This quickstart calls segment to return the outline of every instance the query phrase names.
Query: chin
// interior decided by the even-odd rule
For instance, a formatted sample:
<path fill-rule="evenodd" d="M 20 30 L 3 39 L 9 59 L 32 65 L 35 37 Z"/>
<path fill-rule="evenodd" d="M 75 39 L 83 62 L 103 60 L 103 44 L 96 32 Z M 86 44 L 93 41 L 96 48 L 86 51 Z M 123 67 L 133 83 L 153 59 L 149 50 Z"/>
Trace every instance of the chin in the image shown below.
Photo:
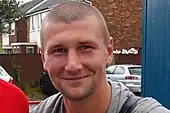
<path fill-rule="evenodd" d="M 82 100 L 86 98 L 92 94 L 92 90 L 82 90 L 78 89 L 80 90 L 76 89 L 74 89 L 70 91 L 65 92 L 67 91 L 62 92 L 62 94 L 63 94 L 65 98 L 72 100 Z"/>

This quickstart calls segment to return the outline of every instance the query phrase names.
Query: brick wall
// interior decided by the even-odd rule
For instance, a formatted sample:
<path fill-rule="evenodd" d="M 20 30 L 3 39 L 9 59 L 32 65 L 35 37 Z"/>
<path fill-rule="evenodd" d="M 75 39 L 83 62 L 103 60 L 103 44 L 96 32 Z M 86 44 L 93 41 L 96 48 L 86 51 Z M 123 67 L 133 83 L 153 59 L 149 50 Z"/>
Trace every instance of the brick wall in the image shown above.
<path fill-rule="evenodd" d="M 27 27 L 27 19 L 25 18 L 23 18 L 19 20 L 16 24 L 16 32 L 17 38 L 17 42 L 27 42 L 27 36 L 28 32 Z"/>
<path fill-rule="evenodd" d="M 27 36 L 28 32 L 27 27 L 27 20 L 23 18 L 24 19 L 21 19 L 15 22 L 15 35 L 11 35 L 9 38 L 9 43 L 12 44 L 10 43 L 23 42 L 27 42 Z"/>
<path fill-rule="evenodd" d="M 114 41 L 113 45 L 115 50 L 118 49 L 124 49 L 122 48 L 128 49 L 132 47 L 136 47 L 139 48 L 141 47 L 142 31 L 142 0 L 90 0 L 93 4 L 95 6 L 101 11 L 104 16 L 106 21 L 111 35 L 114 39 Z"/>

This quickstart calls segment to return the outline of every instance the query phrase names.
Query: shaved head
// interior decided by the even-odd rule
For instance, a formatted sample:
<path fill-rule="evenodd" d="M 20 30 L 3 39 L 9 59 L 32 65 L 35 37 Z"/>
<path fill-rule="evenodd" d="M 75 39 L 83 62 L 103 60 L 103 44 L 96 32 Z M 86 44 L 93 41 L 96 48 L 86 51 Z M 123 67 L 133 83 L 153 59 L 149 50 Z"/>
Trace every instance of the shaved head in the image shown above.
<path fill-rule="evenodd" d="M 60 23 L 71 24 L 71 22 L 76 21 L 86 20 L 87 18 L 91 18 L 98 23 L 98 27 L 101 31 L 102 35 L 104 39 L 104 43 L 107 45 L 108 44 L 109 34 L 107 26 L 105 21 L 104 18 L 99 10 L 92 6 L 86 3 L 73 1 L 69 1 L 71 2 L 66 2 L 55 6 L 46 16 L 43 22 L 40 35 L 41 35 L 41 45 L 43 49 L 44 44 L 44 40 L 45 26 L 48 22 L 48 24 Z"/>

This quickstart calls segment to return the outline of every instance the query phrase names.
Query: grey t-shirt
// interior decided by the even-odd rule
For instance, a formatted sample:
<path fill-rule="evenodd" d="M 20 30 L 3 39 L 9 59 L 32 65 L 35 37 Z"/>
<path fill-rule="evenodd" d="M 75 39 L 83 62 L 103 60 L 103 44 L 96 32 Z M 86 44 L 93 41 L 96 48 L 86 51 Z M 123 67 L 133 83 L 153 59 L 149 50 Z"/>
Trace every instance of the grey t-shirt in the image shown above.
<path fill-rule="evenodd" d="M 126 100 L 129 96 L 136 96 L 131 92 L 130 92 L 128 88 L 121 83 L 116 83 L 111 81 L 107 81 L 110 83 L 112 90 L 112 95 L 111 102 L 108 109 L 107 113 L 119 113 L 120 110 L 122 106 Z M 63 113 L 63 107 L 64 103 L 63 102 L 63 97 L 61 93 L 59 93 L 54 95 L 50 97 L 49 97 L 43 101 L 37 106 L 32 110 L 31 109 L 30 113 Z M 158 102 L 155 99 L 151 98 L 143 98 L 139 100 L 137 105 L 132 112 L 133 113 L 170 113 L 170 111 L 164 107 Z"/>

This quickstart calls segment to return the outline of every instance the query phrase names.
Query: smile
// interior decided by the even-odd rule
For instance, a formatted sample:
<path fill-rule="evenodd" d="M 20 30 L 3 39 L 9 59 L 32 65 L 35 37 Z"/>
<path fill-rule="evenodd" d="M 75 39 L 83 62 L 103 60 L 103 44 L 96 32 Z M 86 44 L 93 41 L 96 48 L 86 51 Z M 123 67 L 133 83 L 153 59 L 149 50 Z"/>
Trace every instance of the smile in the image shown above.
<path fill-rule="evenodd" d="M 64 80 L 68 80 L 69 82 L 69 80 L 73 81 L 76 80 L 74 81 L 79 80 L 81 80 L 87 78 L 89 76 L 84 76 L 80 77 L 73 77 L 63 78 Z"/>

